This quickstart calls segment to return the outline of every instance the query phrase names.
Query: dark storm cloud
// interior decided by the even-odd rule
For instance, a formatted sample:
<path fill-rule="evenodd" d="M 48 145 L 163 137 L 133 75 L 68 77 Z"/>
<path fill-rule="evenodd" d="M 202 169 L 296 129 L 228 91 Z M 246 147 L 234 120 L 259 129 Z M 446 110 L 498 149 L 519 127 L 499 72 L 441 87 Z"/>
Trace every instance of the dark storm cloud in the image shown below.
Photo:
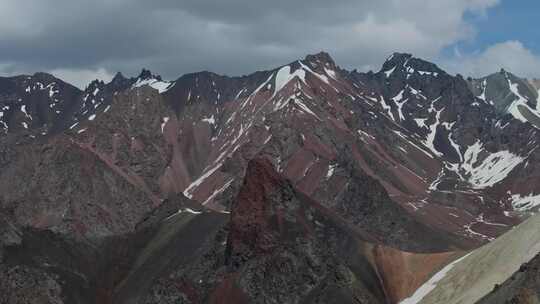
<path fill-rule="evenodd" d="M 111 0 L 80 1 L 68 0 L 46 1 L 42 0 L 3 0 L 0 4 L 0 72 L 6 73 L 44 71 L 53 71 L 80 86 L 93 76 L 108 77 L 117 70 L 132 75 L 145 66 L 171 80 L 187 72 L 206 70 L 232 75 L 242 74 L 286 63 L 309 53 L 325 50 L 331 53 L 339 64 L 348 68 L 377 69 L 387 55 L 394 51 L 407 51 L 429 58 L 436 58 L 442 49 L 458 41 L 474 37 L 474 30 L 463 18 L 465 12 L 479 13 L 496 4 L 498 0 L 446 0 L 428 1 L 420 0 L 398 1 L 391 0 L 377 1 L 344 0 L 338 1 L 316 0 L 288 1 L 225 0 L 145 1 Z"/>

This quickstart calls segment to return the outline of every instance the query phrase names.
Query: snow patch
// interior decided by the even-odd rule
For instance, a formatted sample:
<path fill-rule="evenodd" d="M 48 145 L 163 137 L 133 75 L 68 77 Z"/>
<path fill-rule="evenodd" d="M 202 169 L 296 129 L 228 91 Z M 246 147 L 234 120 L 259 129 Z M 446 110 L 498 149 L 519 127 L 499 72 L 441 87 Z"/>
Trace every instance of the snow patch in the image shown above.
<path fill-rule="evenodd" d="M 22 113 L 23 112 L 25 114 L 26 118 L 30 118 L 28 119 L 33 120 L 32 118 L 33 117 L 29 115 L 26 109 L 26 105 L 22 105 L 20 109 Z"/>
<path fill-rule="evenodd" d="M 178 212 L 175 213 L 171 215 L 166 218 L 165 217 L 165 222 L 166 221 L 180 214 L 184 213 L 188 213 L 198 215 L 204 213 L 201 211 L 197 211 L 190 208 L 181 208 L 183 209 L 179 209 Z"/>
<path fill-rule="evenodd" d="M 248 98 L 242 103 L 241 108 L 242 110 L 247 104 L 247 103 L 251 101 L 253 97 L 257 95 L 261 89 L 265 87 L 267 83 L 271 80 L 274 74 L 272 73 L 267 80 L 260 85 L 256 90 L 252 92 Z"/>
<path fill-rule="evenodd" d="M 435 158 L 425 149 L 427 148 L 423 148 L 417 145 L 411 140 L 408 138 L 402 133 L 396 130 L 393 130 L 394 133 L 403 139 L 409 144 L 426 155 L 431 158 Z"/>
<path fill-rule="evenodd" d="M 394 71 L 395 71 L 396 67 L 395 65 L 394 67 L 389 70 L 384 72 L 386 76 L 387 79 Z"/>
<path fill-rule="evenodd" d="M 328 70 L 325 66 L 324 69 L 327 74 L 328 75 L 335 80 L 337 80 L 337 76 L 335 72 L 335 71 L 329 69 Z"/>
<path fill-rule="evenodd" d="M 420 129 L 421 128 L 427 127 L 426 123 L 425 122 L 429 119 L 425 118 L 415 118 L 414 120 Z"/>
<path fill-rule="evenodd" d="M 299 62 L 299 63 L 304 70 L 310 73 L 325 83 L 330 86 L 337 92 L 338 92 L 338 90 L 330 84 L 330 82 L 327 76 L 317 73 L 307 66 L 305 65 L 300 61 Z"/>
<path fill-rule="evenodd" d="M 384 98 L 385 97 L 380 96 L 381 105 L 383 108 L 387 113 L 390 118 L 394 121 L 395 121 L 395 119 L 392 113 L 392 111 L 391 106 L 387 104 Z"/>
<path fill-rule="evenodd" d="M 405 120 L 405 116 L 403 114 L 403 105 L 410 99 L 406 99 L 401 102 L 397 102 L 396 100 L 396 104 L 398 108 L 399 119 L 402 121 L 403 121 Z"/>
<path fill-rule="evenodd" d="M 59 90 L 55 90 L 54 88 L 55 83 L 53 83 L 48 86 L 49 90 L 49 98 L 52 98 L 55 94 L 59 93 Z"/>
<path fill-rule="evenodd" d="M 463 156 L 464 162 L 460 167 L 464 176 L 468 176 L 468 180 L 475 189 L 481 189 L 492 186 L 505 179 L 512 170 L 525 159 L 508 151 L 501 151 L 494 153 L 490 153 L 483 161 L 479 162 L 478 158 L 480 153 L 484 151 L 481 142 L 479 141 L 469 147 L 468 147 Z"/>
<path fill-rule="evenodd" d="M 326 175 L 326 179 L 328 179 L 332 177 L 337 166 L 337 164 L 333 164 L 328 166 L 328 170 Z"/>
<path fill-rule="evenodd" d="M 365 136 L 371 138 L 373 140 L 375 140 L 375 137 L 368 133 L 360 129 L 357 130 L 357 131 L 361 136 Z"/>
<path fill-rule="evenodd" d="M 173 87 L 175 83 L 168 82 L 162 81 L 152 78 L 150 79 L 138 79 L 136 83 L 134 85 L 133 83 L 133 88 L 138 88 L 147 85 L 157 90 L 161 94 L 166 92 Z M 190 99 L 188 96 L 188 100 Z"/>
<path fill-rule="evenodd" d="M 161 125 L 161 132 L 164 133 L 164 129 L 166 125 L 170 118 L 168 117 L 164 117 L 162 122 Z"/>
<path fill-rule="evenodd" d="M 76 122 L 69 127 L 70 130 L 76 127 L 79 123 L 80 122 Z"/>
<path fill-rule="evenodd" d="M 204 122 L 206 122 L 212 125 L 216 124 L 215 123 L 215 119 L 213 113 L 211 117 L 206 117 L 201 120 Z"/>
<path fill-rule="evenodd" d="M 322 120 L 308 107 L 308 106 L 304 104 L 302 100 L 298 98 L 294 98 L 294 103 L 297 105 L 305 112 L 312 115 L 320 121 Z"/>
<path fill-rule="evenodd" d="M 460 146 L 454 141 L 452 137 L 453 133 L 451 132 L 449 132 L 448 137 L 448 139 L 451 145 L 455 150 L 459 157 L 460 162 L 464 161 L 460 150 Z"/>
<path fill-rule="evenodd" d="M 517 119 L 523 122 L 527 122 L 527 119 L 523 116 L 519 110 L 518 106 L 522 106 L 527 107 L 526 102 L 528 101 L 519 93 L 518 84 L 516 83 L 512 83 L 510 79 L 507 79 L 510 90 L 517 98 L 517 99 L 513 101 L 511 105 L 508 108 L 508 112 Z"/>
<path fill-rule="evenodd" d="M 235 97 L 235 99 L 238 99 L 242 93 L 247 89 L 244 88 L 240 90 Z"/>
<path fill-rule="evenodd" d="M 410 91 L 413 95 L 420 96 L 422 99 L 427 100 L 427 97 L 420 92 L 422 91 L 417 90 L 411 86 L 408 86 L 408 87 Z"/>
<path fill-rule="evenodd" d="M 527 109 L 538 117 L 540 116 L 540 112 L 535 109 L 530 108 L 527 104 L 528 99 L 521 95 L 519 92 L 518 84 L 511 81 L 507 75 L 507 79 L 509 88 L 513 95 L 515 95 L 517 99 L 514 100 L 510 105 L 507 110 L 513 117 L 523 122 L 529 122 L 520 112 L 519 107 L 523 107 Z M 533 123 L 532 125 L 536 127 Z M 538 104 L 537 107 L 538 109 Z"/>
<path fill-rule="evenodd" d="M 396 96 L 391 99 L 395 102 L 398 102 L 402 100 L 403 98 L 404 90 L 401 90 Z"/>
<path fill-rule="evenodd" d="M 439 173 L 436 179 L 432 182 L 428 188 L 429 191 L 436 191 L 438 190 L 438 186 L 442 181 L 442 179 L 444 175 L 444 169 L 442 169 Z"/>
<path fill-rule="evenodd" d="M 421 71 L 417 71 L 420 75 L 425 76 L 423 75 L 428 75 L 436 77 L 438 76 L 438 73 L 437 72 Z"/>
<path fill-rule="evenodd" d="M 299 69 L 291 73 L 291 67 L 287 65 L 283 67 L 277 72 L 275 80 L 275 87 L 274 92 L 272 97 L 276 95 L 279 91 L 285 87 L 287 83 L 288 83 L 296 77 L 297 77 L 305 83 L 305 70 L 301 69 Z"/>
<path fill-rule="evenodd" d="M 482 91 L 481 95 L 480 95 L 477 97 L 485 102 L 487 102 L 486 98 L 487 84 L 487 80 L 484 79 L 481 85 Z"/>
<path fill-rule="evenodd" d="M 536 109 L 539 113 L 540 111 L 540 89 L 538 89 L 537 94 L 538 97 L 537 98 Z"/>
<path fill-rule="evenodd" d="M 531 193 L 531 194 L 524 196 L 519 195 L 521 194 L 515 194 L 511 195 L 511 203 L 514 210 L 519 211 L 528 211 L 538 206 L 540 206 L 540 194 L 536 195 L 535 195 Z"/>
<path fill-rule="evenodd" d="M 436 137 L 437 129 L 437 128 L 440 123 L 440 119 L 441 113 L 444 109 L 443 107 L 441 110 L 436 111 L 434 104 L 436 101 L 440 99 L 440 96 L 439 98 L 433 101 L 429 110 L 430 114 L 432 112 L 436 112 L 435 119 L 436 119 L 435 123 L 430 126 L 429 125 L 430 132 L 427 137 L 424 143 L 434 154 L 438 156 L 442 156 L 443 154 L 437 150 L 434 146 L 434 142 Z"/>
<path fill-rule="evenodd" d="M 195 214 L 201 214 L 204 212 L 200 211 L 196 211 L 190 208 L 184 208 L 182 212 L 190 213 Z"/>
<path fill-rule="evenodd" d="M 189 185 L 183 192 L 183 194 L 187 197 L 191 199 L 193 198 L 192 192 L 199 186 L 209 177 L 215 172 L 223 165 L 220 163 L 204 173 L 196 180 Z"/>
<path fill-rule="evenodd" d="M 264 142 L 264 144 L 267 144 L 272 138 L 272 134 L 270 134 Z"/>
<path fill-rule="evenodd" d="M 394 97 L 392 99 L 395 103 L 397 105 L 399 117 L 401 121 L 403 121 L 405 120 L 405 116 L 404 116 L 402 111 L 403 105 L 409 100 L 407 99 L 403 99 L 404 90 L 402 90 Z"/>

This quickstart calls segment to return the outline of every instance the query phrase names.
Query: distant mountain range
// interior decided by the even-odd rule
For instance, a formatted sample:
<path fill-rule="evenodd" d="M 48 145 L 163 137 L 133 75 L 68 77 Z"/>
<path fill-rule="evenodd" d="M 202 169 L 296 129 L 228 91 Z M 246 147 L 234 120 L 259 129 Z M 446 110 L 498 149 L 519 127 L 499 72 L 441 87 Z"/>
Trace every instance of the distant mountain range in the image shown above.
<path fill-rule="evenodd" d="M 6 295 L 7 303 L 237 303 L 395 303 L 436 299 L 437 288 L 418 298 L 418 290 L 448 266 L 452 279 L 470 258 L 452 261 L 490 242 L 529 218 L 540 206 L 540 81 L 523 79 L 505 70 L 479 79 L 450 75 L 433 63 L 398 52 L 388 58 L 378 73 L 342 70 L 327 53 L 322 52 L 274 69 L 234 78 L 209 72 L 188 74 L 169 82 L 145 69 L 137 78 L 127 78 L 119 73 L 108 83 L 95 80 L 83 91 L 45 72 L 0 79 L 0 294 Z M 530 254 L 515 257 L 512 268 L 533 258 Z M 517 269 L 506 269 L 504 281 Z M 488 289 L 473 300 L 477 301 L 492 291 Z M 523 286 L 534 284 L 522 275 Z M 524 243 L 515 243 L 517 253 Z"/>

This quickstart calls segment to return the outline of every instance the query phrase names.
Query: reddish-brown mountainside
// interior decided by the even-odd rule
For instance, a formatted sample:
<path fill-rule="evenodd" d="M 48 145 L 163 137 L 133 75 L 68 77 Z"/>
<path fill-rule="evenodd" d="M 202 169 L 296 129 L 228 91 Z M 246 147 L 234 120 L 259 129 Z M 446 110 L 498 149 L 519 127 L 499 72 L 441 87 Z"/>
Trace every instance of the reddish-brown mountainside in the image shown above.
<path fill-rule="evenodd" d="M 95 81 L 82 91 L 46 73 L 0 78 L 0 291 L 15 303 L 47 298 L 53 303 L 219 303 L 226 298 L 235 303 L 296 303 L 394 303 L 407 296 L 443 265 L 463 252 L 489 242 L 524 220 L 540 206 L 540 139 L 536 113 L 538 93 L 534 85 L 505 71 L 478 80 L 448 74 L 435 65 L 408 54 L 395 53 L 386 60 L 380 71 L 364 73 L 342 69 L 324 51 L 280 67 L 237 78 L 203 72 L 184 75 L 173 81 L 166 81 L 146 70 L 132 79 L 118 73 L 110 83 Z"/>

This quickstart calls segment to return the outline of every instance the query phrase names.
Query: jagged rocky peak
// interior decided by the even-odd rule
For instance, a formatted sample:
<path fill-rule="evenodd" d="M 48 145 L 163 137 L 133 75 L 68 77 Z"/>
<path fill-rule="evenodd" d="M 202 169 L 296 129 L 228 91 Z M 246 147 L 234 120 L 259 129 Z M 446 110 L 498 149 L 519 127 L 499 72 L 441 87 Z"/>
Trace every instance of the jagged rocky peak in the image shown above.
<path fill-rule="evenodd" d="M 117 72 L 113 78 L 107 85 L 110 88 L 115 91 L 124 89 L 132 85 L 136 80 L 136 79 L 131 78 L 126 78 L 121 72 Z"/>
<path fill-rule="evenodd" d="M 116 83 L 124 82 L 124 81 L 128 79 L 120 72 L 117 72 L 111 81 L 111 83 L 115 84 Z"/>
<path fill-rule="evenodd" d="M 101 88 L 106 85 L 105 84 L 103 80 L 95 79 L 89 84 L 86 91 L 91 90 L 95 90 L 97 88 Z"/>
<path fill-rule="evenodd" d="M 485 77 L 480 79 L 480 80 L 487 79 L 488 81 L 497 82 L 507 88 L 511 87 L 514 84 L 524 85 L 528 84 L 527 80 L 516 75 L 510 71 L 507 70 L 501 67 L 500 71 L 489 75 Z"/>
<path fill-rule="evenodd" d="M 32 91 L 37 90 L 43 90 L 51 84 L 55 83 L 56 84 L 65 84 L 62 80 L 57 78 L 53 75 L 48 73 L 42 72 L 37 72 L 31 76 L 25 75 L 18 76 L 11 78 L 17 86 L 21 86 L 27 94 Z"/>
<path fill-rule="evenodd" d="M 321 52 L 314 54 L 307 55 L 304 60 L 305 62 L 313 64 L 321 64 L 325 66 L 333 68 L 336 67 L 335 62 L 329 53 L 322 51 Z"/>
<path fill-rule="evenodd" d="M 384 73 L 388 77 L 395 75 L 406 76 L 404 77 L 410 78 L 411 76 L 416 74 L 422 76 L 432 76 L 436 77 L 446 72 L 442 70 L 435 64 L 413 56 L 412 54 L 406 53 L 393 53 L 384 63 L 380 72 Z"/>
<path fill-rule="evenodd" d="M 155 75 L 149 70 L 143 68 L 140 74 L 137 78 L 130 80 L 133 88 L 137 88 L 141 87 L 148 86 L 158 91 L 160 94 L 165 92 L 173 86 L 174 86 L 174 83 L 166 81 L 163 81 L 160 75 Z"/>
<path fill-rule="evenodd" d="M 510 71 L 508 71 L 503 68 L 501 68 L 501 70 L 499 72 L 501 78 L 507 82 L 509 81 L 507 80 L 514 81 L 519 81 L 523 80 L 523 79 L 517 76 Z"/>
<path fill-rule="evenodd" d="M 414 57 L 413 56 L 413 55 L 409 53 L 402 53 L 396 52 L 394 53 L 388 57 L 383 65 L 383 67 L 392 67 L 398 65 L 403 65 L 409 60 Z"/>
<path fill-rule="evenodd" d="M 177 81 L 187 83 L 191 83 L 194 85 L 201 85 L 205 83 L 209 83 L 212 84 L 212 82 L 224 77 L 215 73 L 207 71 L 201 71 L 199 72 L 191 73 L 182 75 Z"/>
<path fill-rule="evenodd" d="M 33 80 L 38 81 L 51 82 L 57 80 L 57 78 L 53 75 L 48 73 L 42 72 L 36 72 L 32 77 Z"/>
<path fill-rule="evenodd" d="M 522 121 L 529 120 L 521 114 L 520 107 L 529 107 L 529 112 L 534 112 L 537 102 L 538 90 L 527 80 L 519 77 L 504 69 L 501 70 L 485 77 L 478 79 L 469 79 L 471 89 L 477 97 L 489 103 L 494 106 L 499 114 L 503 114 L 510 113 L 516 118 Z M 537 113 L 532 113 L 537 116 Z"/>
<path fill-rule="evenodd" d="M 141 80 L 154 79 L 159 80 L 157 81 L 162 81 L 162 80 L 161 76 L 152 74 L 152 72 L 151 71 L 144 68 L 143 68 L 141 72 L 137 78 Z"/>

